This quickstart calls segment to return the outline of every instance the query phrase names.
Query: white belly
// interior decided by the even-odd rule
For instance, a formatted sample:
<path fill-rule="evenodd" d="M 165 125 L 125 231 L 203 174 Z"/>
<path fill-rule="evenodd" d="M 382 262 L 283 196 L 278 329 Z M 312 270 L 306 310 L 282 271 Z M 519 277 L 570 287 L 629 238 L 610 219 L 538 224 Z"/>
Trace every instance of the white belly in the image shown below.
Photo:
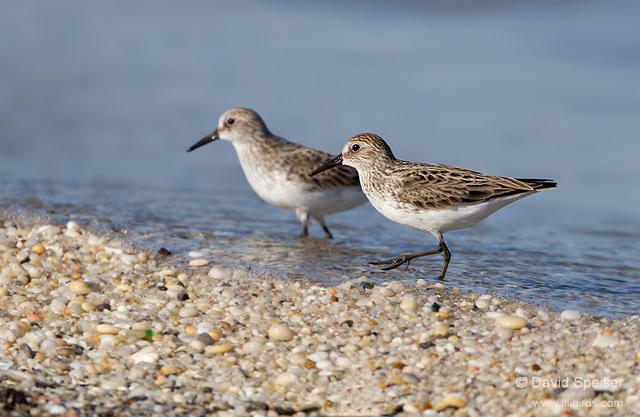
<path fill-rule="evenodd" d="M 266 171 L 257 167 L 242 163 L 243 170 L 249 183 L 258 196 L 272 205 L 299 213 L 307 213 L 312 216 L 319 217 L 351 209 L 365 203 L 367 199 L 359 187 L 341 187 L 330 189 L 313 189 L 301 181 L 293 181 L 287 178 L 285 172 L 277 170 Z"/>
<path fill-rule="evenodd" d="M 470 204 L 457 206 L 449 208 L 435 209 L 416 209 L 402 208 L 394 201 L 370 199 L 371 203 L 379 212 L 392 221 L 418 229 L 436 235 L 447 231 L 461 229 L 469 227 L 479 222 L 501 208 L 529 194 L 528 192 L 523 194 L 499 198 L 476 204 Z"/>

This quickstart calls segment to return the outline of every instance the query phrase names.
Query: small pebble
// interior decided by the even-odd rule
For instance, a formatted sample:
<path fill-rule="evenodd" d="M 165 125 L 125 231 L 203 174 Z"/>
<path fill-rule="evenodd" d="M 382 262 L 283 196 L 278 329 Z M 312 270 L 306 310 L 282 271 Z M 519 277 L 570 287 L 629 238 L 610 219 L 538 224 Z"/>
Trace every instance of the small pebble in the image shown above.
<path fill-rule="evenodd" d="M 413 384 L 417 384 L 421 381 L 420 380 L 416 375 L 408 373 L 403 373 L 402 375 L 402 379 L 406 382 L 404 383 Z"/>
<path fill-rule="evenodd" d="M 581 313 L 575 310 L 564 310 L 561 314 L 560 316 L 561 320 L 572 321 L 579 320 L 581 317 Z"/>
<path fill-rule="evenodd" d="M 514 330 L 518 330 L 526 326 L 526 321 L 522 317 L 514 315 L 508 315 L 502 316 L 497 318 L 495 322 L 497 326 L 508 329 Z"/>
<path fill-rule="evenodd" d="M 101 303 L 97 305 L 96 304 L 95 309 L 96 311 L 101 312 L 106 310 L 107 311 L 111 311 L 111 305 L 108 303 Z"/>
<path fill-rule="evenodd" d="M 364 290 L 370 290 L 374 288 L 374 283 L 370 282 L 363 282 L 362 281 L 361 286 Z"/>
<path fill-rule="evenodd" d="M 215 279 L 222 279 L 227 278 L 230 274 L 230 273 L 227 269 L 223 267 L 218 265 L 219 266 L 212 266 L 208 272 L 208 276 Z"/>
<path fill-rule="evenodd" d="M 162 366 L 160 369 L 160 373 L 165 376 L 167 376 L 179 374 L 183 372 L 184 370 L 183 368 L 176 366 Z"/>
<path fill-rule="evenodd" d="M 142 363 L 154 363 L 158 361 L 159 355 L 152 349 L 145 348 L 130 356 L 134 364 Z"/>
<path fill-rule="evenodd" d="M 215 329 L 211 329 L 207 332 L 211 338 L 216 342 L 220 340 L 221 339 L 223 335 L 222 334 L 219 330 Z"/>
<path fill-rule="evenodd" d="M 264 349 L 264 343 L 257 341 L 249 341 L 243 345 L 243 350 L 245 353 L 256 354 L 260 354 Z"/>
<path fill-rule="evenodd" d="M 392 297 L 396 295 L 396 293 L 393 289 L 388 287 L 385 287 L 381 289 L 381 294 L 385 297 Z"/>
<path fill-rule="evenodd" d="M 224 354 L 229 352 L 233 349 L 232 348 L 229 344 L 217 344 L 219 345 L 214 345 L 206 347 L 206 353 L 209 354 Z"/>
<path fill-rule="evenodd" d="M 448 311 L 439 311 L 436 313 L 436 317 L 439 319 L 446 319 L 450 316 Z"/>
<path fill-rule="evenodd" d="M 618 338 L 614 336 L 598 335 L 594 340 L 592 344 L 593 347 L 604 348 L 615 347 L 619 342 Z"/>
<path fill-rule="evenodd" d="M 433 405 L 433 409 L 437 411 L 441 411 L 448 408 L 452 408 L 459 409 L 465 407 L 466 404 L 465 399 L 458 395 L 449 394 L 444 396 L 441 400 L 434 404 Z"/>
<path fill-rule="evenodd" d="M 42 244 L 37 244 L 32 247 L 32 252 L 38 255 L 41 255 L 45 253 L 46 249 Z"/>
<path fill-rule="evenodd" d="M 501 327 L 497 327 L 496 332 L 497 336 L 502 340 L 508 340 L 512 338 L 514 333 L 512 332 L 514 331 L 509 328 Z"/>
<path fill-rule="evenodd" d="M 196 339 L 190 342 L 189 345 L 190 349 L 197 353 L 201 353 L 205 348 L 205 346 L 200 340 Z M 218 352 L 213 352 L 216 353 Z"/>
<path fill-rule="evenodd" d="M 340 356 L 336 361 L 336 365 L 341 368 L 346 369 L 350 368 L 352 365 L 352 361 L 345 357 Z"/>
<path fill-rule="evenodd" d="M 292 331 L 286 326 L 282 324 L 276 324 L 271 326 L 268 331 L 268 335 L 270 340 L 279 341 L 288 341 L 293 339 L 294 335 L 293 331 Z"/>
<path fill-rule="evenodd" d="M 197 340 L 201 342 L 204 346 L 208 346 L 213 344 L 214 343 L 215 343 L 214 339 L 207 333 L 201 333 L 197 336 Z"/>
<path fill-rule="evenodd" d="M 488 301 L 484 299 L 480 299 L 475 302 L 475 306 L 479 309 L 481 310 L 485 310 L 489 308 L 490 305 Z"/>
<path fill-rule="evenodd" d="M 183 308 L 179 311 L 179 316 L 183 318 L 188 318 L 197 316 L 199 313 L 197 309 L 195 307 L 191 306 L 187 306 Z"/>
<path fill-rule="evenodd" d="M 189 265 L 195 267 L 200 267 L 205 266 L 209 264 L 209 261 L 205 259 L 201 258 L 197 258 L 199 259 L 193 259 L 189 261 Z"/>
<path fill-rule="evenodd" d="M 158 255 L 163 256 L 168 256 L 172 255 L 172 252 L 164 247 L 160 247 L 162 248 L 158 249 Z"/>
<path fill-rule="evenodd" d="M 49 414 L 54 415 L 61 415 L 67 411 L 66 407 L 62 406 L 64 405 L 58 404 L 49 403 L 45 405 L 45 409 Z"/>
<path fill-rule="evenodd" d="M 275 384 L 281 386 L 287 386 L 293 384 L 297 381 L 297 378 L 295 374 L 285 372 L 278 375 L 275 379 Z"/>
<path fill-rule="evenodd" d="M 120 329 L 112 325 L 108 324 L 100 324 L 96 326 L 96 328 L 97 332 L 101 334 L 115 335 L 119 333 Z"/>
<path fill-rule="evenodd" d="M 26 315 L 26 318 L 30 321 L 35 323 L 39 323 L 43 321 L 43 316 L 35 313 L 30 313 Z"/>
<path fill-rule="evenodd" d="M 400 304 L 400 308 L 405 311 L 414 312 L 417 308 L 417 303 L 414 297 L 410 295 L 406 295 L 402 300 Z"/>
<path fill-rule="evenodd" d="M 81 281 L 71 281 L 68 285 L 67 283 L 67 288 L 72 292 L 78 295 L 86 295 L 90 293 L 91 292 L 91 288 L 85 282 Z"/>
<path fill-rule="evenodd" d="M 35 354 L 35 353 L 28 344 L 24 343 L 20 346 L 19 350 L 26 356 L 31 359 L 34 358 Z"/>
<path fill-rule="evenodd" d="M 66 229 L 69 231 L 76 231 L 76 232 L 80 230 L 80 227 L 78 223 L 74 221 L 69 221 L 66 225 Z"/>
<path fill-rule="evenodd" d="M 437 324 L 433 329 L 433 334 L 437 337 L 445 337 L 448 335 L 449 331 L 449 327 L 443 324 Z"/>
<path fill-rule="evenodd" d="M 40 346 L 39 350 L 43 353 L 48 356 L 53 356 L 56 352 L 58 349 L 58 345 L 54 339 L 44 339 L 40 345 Z"/>

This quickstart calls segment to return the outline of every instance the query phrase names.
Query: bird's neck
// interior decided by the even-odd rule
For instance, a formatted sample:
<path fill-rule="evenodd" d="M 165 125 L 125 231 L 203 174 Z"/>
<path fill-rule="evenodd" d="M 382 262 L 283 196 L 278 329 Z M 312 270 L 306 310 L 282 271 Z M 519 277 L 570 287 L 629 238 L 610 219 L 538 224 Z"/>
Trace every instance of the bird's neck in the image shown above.
<path fill-rule="evenodd" d="M 234 141 L 232 143 L 235 149 L 239 159 L 242 165 L 259 163 L 264 160 L 272 158 L 273 151 L 277 146 L 278 138 L 271 135 L 261 135 L 253 135 L 250 139 Z"/>
<path fill-rule="evenodd" d="M 393 162 L 392 160 L 384 160 L 380 159 L 363 167 L 357 167 L 357 169 L 363 191 L 367 194 L 372 191 L 378 188 L 388 181 L 388 171 L 392 168 Z"/>

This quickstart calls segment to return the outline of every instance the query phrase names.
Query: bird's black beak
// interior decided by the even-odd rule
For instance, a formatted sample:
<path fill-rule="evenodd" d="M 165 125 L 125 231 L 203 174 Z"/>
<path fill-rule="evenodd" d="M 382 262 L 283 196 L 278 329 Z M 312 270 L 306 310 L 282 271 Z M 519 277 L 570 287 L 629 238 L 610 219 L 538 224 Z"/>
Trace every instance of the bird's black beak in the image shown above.
<path fill-rule="evenodd" d="M 324 162 L 323 164 L 308 174 L 311 176 L 314 176 L 322 172 L 338 166 L 342 165 L 343 159 L 342 154 L 338 154 L 337 156 Z"/>
<path fill-rule="evenodd" d="M 207 135 L 191 146 L 187 149 L 187 152 L 190 152 L 207 144 L 214 141 L 219 139 L 219 137 L 217 129 L 212 132 L 212 133 Z"/>

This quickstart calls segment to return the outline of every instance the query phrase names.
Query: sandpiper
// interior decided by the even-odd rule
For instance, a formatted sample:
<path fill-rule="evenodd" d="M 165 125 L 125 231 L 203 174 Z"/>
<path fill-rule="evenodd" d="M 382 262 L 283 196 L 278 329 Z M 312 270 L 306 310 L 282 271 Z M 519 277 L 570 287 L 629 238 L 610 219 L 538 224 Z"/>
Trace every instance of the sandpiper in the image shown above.
<path fill-rule="evenodd" d="M 444 262 L 440 277 L 443 281 L 452 255 L 444 242 L 443 232 L 470 227 L 506 205 L 529 195 L 556 187 L 556 182 L 546 179 L 513 178 L 487 175 L 467 169 L 440 164 L 410 162 L 396 159 L 387 143 L 380 137 L 371 133 L 364 133 L 352 137 L 345 144 L 341 154 L 326 162 L 309 174 L 313 176 L 332 168 L 346 165 L 355 168 L 359 175 L 362 188 L 370 202 L 379 212 L 392 221 L 430 233 L 435 236 L 439 243 L 435 249 L 426 252 L 406 254 L 387 260 L 370 263 L 381 266 L 384 271 L 395 268 L 403 264 L 409 264 L 413 259 L 424 256 L 444 253 Z"/>
<path fill-rule="evenodd" d="M 308 236 L 309 217 L 315 219 L 323 229 L 327 238 L 333 237 L 324 220 L 324 216 L 351 209 L 368 201 L 360 188 L 357 170 L 346 166 L 314 178 L 307 176 L 309 171 L 331 157 L 331 154 L 294 143 L 271 133 L 258 113 L 251 109 L 243 108 L 234 108 L 224 112 L 219 118 L 217 128 L 186 150 L 189 152 L 219 139 L 230 141 L 235 149 L 246 177 L 254 191 L 265 201 L 275 206 L 295 212 L 303 226 L 302 236 Z"/>

